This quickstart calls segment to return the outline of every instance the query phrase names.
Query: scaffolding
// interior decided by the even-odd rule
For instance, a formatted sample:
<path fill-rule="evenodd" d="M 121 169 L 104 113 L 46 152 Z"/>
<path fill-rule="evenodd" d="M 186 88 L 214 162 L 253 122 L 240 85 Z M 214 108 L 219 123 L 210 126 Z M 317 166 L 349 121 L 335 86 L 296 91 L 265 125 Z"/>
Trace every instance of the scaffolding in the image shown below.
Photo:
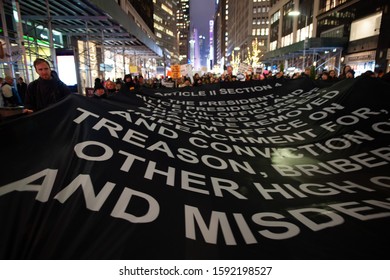
<path fill-rule="evenodd" d="M 341 72 L 342 54 L 343 51 L 347 42 L 347 38 L 309 38 L 306 42 L 302 41 L 280 49 L 266 53 L 263 57 L 262 62 L 272 68 L 277 69 L 283 64 L 285 69 L 292 68 L 297 71 L 304 71 L 304 68 L 314 66 L 317 73 L 326 70 L 335 70 L 339 73 Z"/>

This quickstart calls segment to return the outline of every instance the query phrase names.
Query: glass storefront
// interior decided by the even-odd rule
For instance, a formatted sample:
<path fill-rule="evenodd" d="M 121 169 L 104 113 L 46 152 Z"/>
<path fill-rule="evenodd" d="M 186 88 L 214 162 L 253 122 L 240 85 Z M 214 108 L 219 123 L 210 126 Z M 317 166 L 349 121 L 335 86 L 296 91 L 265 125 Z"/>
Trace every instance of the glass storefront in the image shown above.
<path fill-rule="evenodd" d="M 351 67 L 355 72 L 355 77 L 356 77 L 369 70 L 371 71 L 375 71 L 375 59 L 376 51 L 368 51 L 364 52 L 361 52 L 349 55 L 348 54 L 345 58 L 344 64 L 352 66 Z"/>

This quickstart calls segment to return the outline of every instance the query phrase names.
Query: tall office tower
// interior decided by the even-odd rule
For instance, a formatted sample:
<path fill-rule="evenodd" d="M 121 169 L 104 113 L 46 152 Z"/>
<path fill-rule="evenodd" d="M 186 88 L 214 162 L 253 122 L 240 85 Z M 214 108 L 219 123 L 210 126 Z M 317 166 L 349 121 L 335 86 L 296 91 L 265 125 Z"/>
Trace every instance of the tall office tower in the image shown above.
<path fill-rule="evenodd" d="M 174 0 L 153 0 L 154 4 L 154 28 L 155 34 L 157 38 L 157 44 L 163 49 L 164 53 L 165 60 L 165 64 L 168 65 L 179 63 L 180 59 L 179 54 L 179 42 L 177 21 L 176 17 L 178 8 L 178 1 Z"/>
<path fill-rule="evenodd" d="M 217 4 L 216 11 L 214 17 L 214 33 L 213 31 L 214 39 L 214 65 L 218 66 L 222 71 L 225 64 L 225 60 L 227 49 L 226 43 L 227 41 L 227 34 L 226 27 L 228 15 L 227 10 L 228 0 L 220 0 Z"/>
<path fill-rule="evenodd" d="M 260 51 L 264 54 L 267 50 L 267 48 L 269 29 L 269 17 L 268 15 L 270 7 L 270 0 L 253 0 L 251 5 L 248 7 L 252 9 L 252 15 L 250 18 L 252 22 L 248 24 L 251 28 L 251 32 L 252 38 L 246 43 L 251 44 L 256 38 L 258 43 Z"/>
<path fill-rule="evenodd" d="M 194 70 L 196 71 L 200 71 L 201 69 L 201 65 L 200 46 L 200 41 L 202 41 L 202 39 L 200 40 L 198 33 L 198 31 L 195 27 L 191 32 L 190 39 L 189 44 L 190 42 L 190 64 L 192 64 Z"/>
<path fill-rule="evenodd" d="M 153 18 L 154 7 L 153 0 L 128 0 L 130 6 L 127 6 L 129 16 L 135 17 L 139 16 L 145 23 L 150 30 L 154 31 L 154 27 Z M 132 11 L 131 11 L 133 8 L 136 12 L 136 14 Z"/>
<path fill-rule="evenodd" d="M 177 25 L 179 40 L 179 58 L 180 64 L 184 64 L 188 63 L 189 57 L 189 44 L 190 22 L 190 4 L 189 0 L 179 0 L 179 6 L 177 12 Z"/>
<path fill-rule="evenodd" d="M 207 65 L 208 71 L 211 71 L 213 69 L 214 59 L 214 20 L 210 20 L 209 23 L 209 52 L 207 60 Z"/>
<path fill-rule="evenodd" d="M 266 46 L 266 40 L 268 33 L 268 19 L 269 1 L 254 0 L 248 1 L 232 0 L 228 0 L 228 8 L 227 31 L 229 36 L 227 45 L 229 53 L 236 48 L 245 49 L 252 44 L 252 42 L 256 37 L 263 47 Z"/>
<path fill-rule="evenodd" d="M 256 44 L 256 48 L 262 53 L 266 51 L 268 36 L 268 15 L 270 0 L 222 0 L 219 1 L 215 17 L 215 39 L 216 43 L 215 50 L 216 62 L 223 60 L 225 65 L 229 64 L 233 55 L 237 58 L 239 53 L 242 61 L 244 61 L 252 55 L 253 48 L 253 44 Z"/>
<path fill-rule="evenodd" d="M 198 36 L 199 52 L 199 57 L 200 69 L 204 72 L 208 71 L 207 70 L 207 66 L 208 62 L 207 61 L 209 50 L 209 44 L 207 40 L 205 35 L 200 35 Z"/>

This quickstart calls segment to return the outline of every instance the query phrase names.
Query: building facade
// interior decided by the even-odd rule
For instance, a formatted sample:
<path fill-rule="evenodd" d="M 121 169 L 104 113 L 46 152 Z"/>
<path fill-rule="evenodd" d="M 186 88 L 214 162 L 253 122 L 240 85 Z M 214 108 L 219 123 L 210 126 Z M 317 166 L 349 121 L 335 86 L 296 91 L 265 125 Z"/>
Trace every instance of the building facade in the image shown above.
<path fill-rule="evenodd" d="M 389 59 L 388 50 L 390 46 L 388 33 L 390 28 L 389 21 L 389 2 L 384 0 L 375 0 L 371 1 L 355 0 L 271 0 L 270 18 L 269 51 L 264 58 L 268 66 L 273 70 L 287 69 L 291 71 L 303 71 L 304 67 L 314 66 L 318 72 L 334 69 L 340 73 L 344 65 L 350 65 L 358 75 L 368 70 L 375 71 L 381 70 L 388 71 Z M 293 12 L 299 12 L 299 16 L 294 16 Z"/>
<path fill-rule="evenodd" d="M 209 51 L 207 59 L 207 67 L 209 72 L 211 72 L 213 70 L 214 64 L 214 20 L 210 20 L 209 23 Z"/>
<path fill-rule="evenodd" d="M 190 21 L 190 1 L 188 0 L 179 0 L 179 7 L 177 11 L 177 26 L 179 37 L 179 58 L 180 64 L 184 64 L 188 63 L 189 57 L 189 49 Z"/>
<path fill-rule="evenodd" d="M 23 77 L 28 83 L 38 77 L 33 66 L 33 61 L 38 57 L 48 59 L 53 69 L 57 71 L 61 79 L 67 79 L 70 75 L 75 77 L 66 84 L 78 88 L 74 91 L 85 93 L 86 88 L 93 87 L 95 78 L 109 79 L 121 78 L 132 70 L 136 73 L 151 73 L 155 71 L 156 61 L 163 57 L 162 49 L 156 44 L 151 24 L 144 17 L 153 10 L 153 3 L 149 1 L 143 2 L 143 9 L 139 10 L 128 1 L 68 0 L 61 1 L 45 0 L 6 1 L 0 0 L 0 14 L 1 18 L 0 39 L 1 46 L 0 59 L 0 76 L 10 75 L 16 78 Z M 60 59 L 67 59 L 63 62 L 58 63 Z M 65 64 L 70 66 L 62 68 Z"/>
<path fill-rule="evenodd" d="M 375 71 L 382 70 L 386 72 L 390 70 L 389 66 L 390 58 L 390 36 L 388 35 L 390 31 L 390 2 L 385 0 L 359 1 L 329 1 L 321 0 L 319 3 L 318 28 L 318 34 L 320 37 L 331 36 L 343 36 L 348 38 L 348 42 L 347 47 L 343 50 L 342 65 L 350 65 L 357 75 L 361 74 L 368 70 Z"/>
<path fill-rule="evenodd" d="M 177 13 L 179 6 L 178 1 L 174 0 L 153 0 L 154 6 L 154 30 L 156 38 L 156 43 L 163 49 L 164 53 L 164 65 L 169 67 L 171 65 L 179 63 L 180 59 L 179 50 L 179 36 L 177 22 Z"/>
<path fill-rule="evenodd" d="M 190 43 L 190 57 L 189 64 L 191 64 L 194 71 L 198 72 L 201 71 L 201 51 L 200 47 L 201 47 L 202 36 L 199 36 L 198 29 L 196 28 L 191 29 L 189 45 Z"/>
<path fill-rule="evenodd" d="M 216 23 L 215 26 L 215 61 L 225 67 L 230 64 L 237 64 L 237 61 L 255 66 L 261 66 L 253 62 L 253 55 L 257 56 L 260 64 L 260 56 L 265 53 L 267 49 L 267 44 L 269 29 L 269 22 L 268 16 L 270 0 L 223 0 L 218 2 L 218 7 L 214 18 Z"/>
<path fill-rule="evenodd" d="M 213 68 L 219 72 L 222 70 L 225 64 L 225 60 L 227 56 L 227 16 L 228 18 L 227 9 L 227 1 L 222 0 L 218 2 L 215 15 L 214 16 L 214 56 L 213 58 L 214 62 L 214 66 Z"/>

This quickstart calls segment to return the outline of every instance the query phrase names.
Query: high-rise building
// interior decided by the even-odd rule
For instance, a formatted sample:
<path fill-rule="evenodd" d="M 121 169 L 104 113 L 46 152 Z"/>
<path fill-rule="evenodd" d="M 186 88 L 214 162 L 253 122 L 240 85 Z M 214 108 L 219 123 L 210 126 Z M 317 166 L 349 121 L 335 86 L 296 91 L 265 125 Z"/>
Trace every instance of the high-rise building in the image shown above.
<path fill-rule="evenodd" d="M 221 63 L 222 60 L 224 65 L 230 64 L 233 57 L 240 57 L 241 62 L 247 61 L 249 64 L 249 58 L 253 55 L 253 46 L 260 52 L 255 55 L 261 56 L 267 50 L 268 30 L 268 22 L 269 0 L 221 0 L 218 4 L 215 19 L 216 24 L 215 33 L 216 42 L 215 53 L 215 61 Z"/>
<path fill-rule="evenodd" d="M 214 20 L 210 20 L 209 23 L 209 51 L 207 61 L 207 67 L 210 72 L 213 68 L 214 62 Z"/>
<path fill-rule="evenodd" d="M 189 57 L 189 44 L 190 22 L 190 4 L 189 0 L 179 0 L 179 6 L 177 12 L 177 25 L 179 37 L 179 58 L 180 64 L 184 64 L 188 63 Z"/>
<path fill-rule="evenodd" d="M 154 31 L 157 38 L 157 44 L 163 49 L 164 53 L 165 65 L 168 66 L 171 64 L 179 63 L 180 59 L 179 54 L 179 42 L 177 20 L 176 21 L 178 6 L 178 1 L 174 0 L 153 0 L 154 4 Z"/>
<path fill-rule="evenodd" d="M 200 69 L 204 72 L 206 72 L 208 68 L 208 64 L 209 48 L 209 41 L 207 40 L 205 35 L 200 35 L 198 36 L 199 52 L 199 57 Z"/>
<path fill-rule="evenodd" d="M 210 40 L 210 22 L 214 15 L 216 5 L 215 4 L 215 0 L 202 1 L 194 0 L 190 0 L 190 26 L 191 32 L 197 31 L 198 35 L 197 38 L 191 38 L 191 42 L 197 41 L 199 45 L 195 45 L 194 48 L 198 48 L 200 57 L 195 56 L 195 60 L 200 62 L 198 71 L 205 72 L 210 69 L 209 64 Z M 191 59 L 191 64 L 194 64 L 194 59 Z"/>
<path fill-rule="evenodd" d="M 129 12 L 133 17 L 137 16 L 137 15 L 141 17 L 142 19 L 150 29 L 150 30 L 154 31 L 154 26 L 153 17 L 154 9 L 153 0 L 128 0 L 129 4 L 131 4 L 128 8 L 133 9 L 138 13 L 135 14 L 130 11 Z"/>
<path fill-rule="evenodd" d="M 197 29 L 193 28 L 190 35 L 190 42 L 189 40 L 190 46 L 190 58 L 189 63 L 194 67 L 192 68 L 196 71 L 200 71 L 201 69 L 201 56 L 200 49 L 201 45 L 200 42 L 203 41 L 202 37 L 197 34 L 199 34 Z"/>
<path fill-rule="evenodd" d="M 227 23 L 227 0 L 223 0 L 218 2 L 214 19 L 214 65 L 221 67 L 224 67 L 225 63 L 225 59 L 227 51 L 227 45 L 226 47 L 227 37 L 226 25 Z"/>

